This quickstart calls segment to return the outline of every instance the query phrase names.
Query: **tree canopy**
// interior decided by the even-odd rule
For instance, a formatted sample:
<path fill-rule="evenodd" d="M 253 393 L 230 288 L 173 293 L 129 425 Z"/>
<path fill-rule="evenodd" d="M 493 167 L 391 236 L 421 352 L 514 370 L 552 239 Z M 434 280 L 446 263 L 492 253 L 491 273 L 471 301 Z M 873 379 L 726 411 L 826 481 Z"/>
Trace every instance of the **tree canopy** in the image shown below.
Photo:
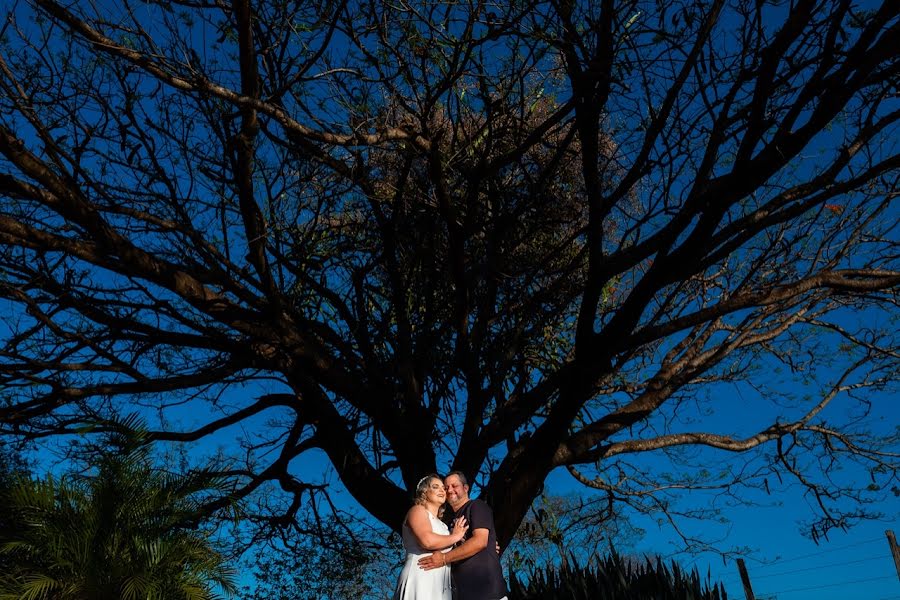
<path fill-rule="evenodd" d="M 259 522 L 314 524 L 329 506 L 329 482 L 301 468 L 308 457 L 325 456 L 346 489 L 377 520 L 398 529 L 415 482 L 425 473 L 458 469 L 475 476 L 495 509 L 501 544 L 512 537 L 551 471 L 562 467 L 609 499 L 665 512 L 669 491 L 701 485 L 728 493 L 791 478 L 810 492 L 821 531 L 862 513 L 843 499 L 865 501 L 897 484 L 897 439 L 867 434 L 865 415 L 896 378 L 897 225 L 900 3 L 818 0 L 530 0 L 509 2 L 195 1 L 88 3 L 24 0 L 7 9 L 0 39 L 0 295 L 6 317 L 0 329 L 0 419 L 4 431 L 37 439 L 68 434 L 137 410 L 155 418 L 151 440 L 178 443 L 231 439 L 221 473 L 234 482 L 229 497 L 259 498 Z M 644 458 L 697 446 L 730 455 L 733 468 L 700 475 L 691 463 L 664 479 Z M 848 463 L 858 463 L 872 477 L 861 488 L 830 473 Z"/>

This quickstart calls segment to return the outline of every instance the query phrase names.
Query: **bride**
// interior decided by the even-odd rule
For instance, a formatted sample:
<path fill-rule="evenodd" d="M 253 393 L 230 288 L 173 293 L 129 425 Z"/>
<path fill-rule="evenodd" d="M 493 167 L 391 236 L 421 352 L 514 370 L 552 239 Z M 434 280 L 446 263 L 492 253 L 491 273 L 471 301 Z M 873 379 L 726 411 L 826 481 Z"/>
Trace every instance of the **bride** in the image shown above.
<path fill-rule="evenodd" d="M 414 504 L 405 517 L 402 532 L 402 541 L 407 554 L 403 569 L 400 574 L 393 600 L 451 600 L 450 567 L 446 564 L 438 568 L 426 571 L 417 565 L 417 560 L 423 556 L 430 556 L 434 550 L 448 551 L 452 546 L 463 538 L 468 527 L 463 517 L 454 521 L 452 534 L 440 519 L 446 497 L 445 487 L 440 477 L 435 474 L 429 474 L 420 480 L 416 487 Z"/>

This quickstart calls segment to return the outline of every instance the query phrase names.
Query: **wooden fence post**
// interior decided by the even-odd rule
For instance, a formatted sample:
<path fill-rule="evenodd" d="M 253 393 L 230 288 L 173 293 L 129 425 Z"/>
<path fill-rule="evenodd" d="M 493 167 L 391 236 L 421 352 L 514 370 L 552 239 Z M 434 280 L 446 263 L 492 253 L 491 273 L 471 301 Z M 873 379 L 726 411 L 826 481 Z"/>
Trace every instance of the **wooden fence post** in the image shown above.
<path fill-rule="evenodd" d="M 737 562 L 738 567 L 745 594 L 745 600 L 755 600 L 755 598 L 751 585 L 748 573 L 743 559 L 738 557 Z"/>
<path fill-rule="evenodd" d="M 886 530 L 886 534 L 889 544 L 890 548 L 893 558 L 898 577 L 898 580 L 900 580 L 900 546 L 899 548 L 892 530 Z"/>

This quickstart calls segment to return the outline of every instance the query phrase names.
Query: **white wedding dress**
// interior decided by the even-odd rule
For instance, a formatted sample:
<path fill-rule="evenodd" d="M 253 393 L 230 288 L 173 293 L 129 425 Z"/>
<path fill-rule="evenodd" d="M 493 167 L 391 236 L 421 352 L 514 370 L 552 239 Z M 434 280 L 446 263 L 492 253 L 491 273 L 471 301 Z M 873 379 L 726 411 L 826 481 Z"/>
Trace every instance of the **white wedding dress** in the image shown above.
<path fill-rule="evenodd" d="M 419 558 L 431 555 L 432 551 L 424 549 L 419 545 L 408 524 L 404 523 L 402 530 L 402 539 L 404 548 L 407 553 L 405 562 L 392 600 L 451 600 L 450 566 L 446 566 L 426 571 L 420 568 L 417 563 Z M 449 535 L 448 526 L 428 512 L 429 518 L 433 532 L 443 535 Z"/>

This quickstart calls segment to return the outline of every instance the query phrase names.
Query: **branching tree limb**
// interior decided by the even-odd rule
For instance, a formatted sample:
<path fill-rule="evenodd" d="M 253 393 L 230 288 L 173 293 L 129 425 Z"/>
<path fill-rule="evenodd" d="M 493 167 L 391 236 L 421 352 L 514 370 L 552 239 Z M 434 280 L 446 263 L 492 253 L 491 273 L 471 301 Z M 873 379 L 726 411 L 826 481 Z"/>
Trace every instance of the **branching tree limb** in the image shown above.
<path fill-rule="evenodd" d="M 501 544 L 511 538 L 552 470 L 564 467 L 608 501 L 676 514 L 668 494 L 694 487 L 731 495 L 788 475 L 817 498 L 819 531 L 849 523 L 861 504 L 897 485 L 897 433 L 865 429 L 867 413 L 895 388 L 898 367 L 894 312 L 898 285 L 896 199 L 900 169 L 897 92 L 900 81 L 900 5 L 888 1 L 863 9 L 850 2 L 714 2 L 630 0 L 427 3 L 329 2 L 317 7 L 281 2 L 149 2 L 120 8 L 22 0 L 6 12 L 0 35 L 0 345 L 0 430 L 37 439 L 96 431 L 136 410 L 151 421 L 151 438 L 163 444 L 201 444 L 228 438 L 220 469 L 232 482 L 229 495 L 210 500 L 210 511 L 238 496 L 258 503 L 253 520 L 308 533 L 337 515 L 328 480 L 302 467 L 324 458 L 360 507 L 395 529 L 407 508 L 407 490 L 425 473 L 453 468 L 469 472 L 495 507 Z M 646 468 L 646 456 L 672 457 L 686 448 L 730 457 L 720 478 L 699 479 L 683 461 L 677 482 Z M 860 488 L 829 474 L 842 463 L 856 463 L 871 479 Z M 742 410 L 767 421 L 740 422 Z"/>

